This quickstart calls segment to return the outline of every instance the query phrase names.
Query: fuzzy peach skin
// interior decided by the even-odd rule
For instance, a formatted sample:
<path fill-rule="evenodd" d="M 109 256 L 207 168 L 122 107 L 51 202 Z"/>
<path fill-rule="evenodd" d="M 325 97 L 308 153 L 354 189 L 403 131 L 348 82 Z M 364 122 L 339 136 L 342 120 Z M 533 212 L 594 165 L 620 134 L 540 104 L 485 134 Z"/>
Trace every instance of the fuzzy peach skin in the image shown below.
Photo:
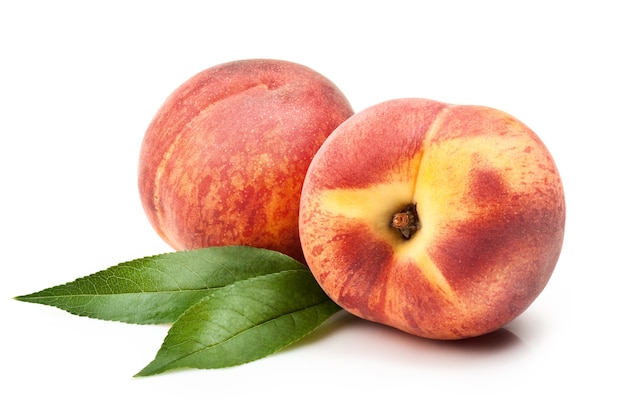
<path fill-rule="evenodd" d="M 555 267 L 563 242 L 565 222 L 564 190 L 556 165 L 548 150 L 535 133 L 517 119 L 501 111 L 487 107 L 454 105 L 423 99 L 399 99 L 381 103 L 355 114 L 336 129 L 317 153 L 309 168 L 302 191 L 300 214 L 300 232 L 303 249 L 309 267 L 321 286 L 336 303 L 357 316 L 420 336 L 435 339 L 459 339 L 481 335 L 498 329 L 522 313 L 544 289 Z M 414 203 L 420 226 L 407 240 L 392 223 L 395 214 Z"/>
<path fill-rule="evenodd" d="M 347 99 L 334 83 L 310 68 L 286 61 L 263 59 L 251 59 L 226 63 L 207 69 L 192 77 L 173 92 L 158 111 L 147 130 L 141 146 L 138 183 L 142 205 L 152 226 L 167 243 L 177 250 L 226 245 L 246 245 L 276 250 L 303 261 L 298 234 L 298 214 L 301 186 L 311 159 L 330 133 L 342 122 L 354 113 Z"/>

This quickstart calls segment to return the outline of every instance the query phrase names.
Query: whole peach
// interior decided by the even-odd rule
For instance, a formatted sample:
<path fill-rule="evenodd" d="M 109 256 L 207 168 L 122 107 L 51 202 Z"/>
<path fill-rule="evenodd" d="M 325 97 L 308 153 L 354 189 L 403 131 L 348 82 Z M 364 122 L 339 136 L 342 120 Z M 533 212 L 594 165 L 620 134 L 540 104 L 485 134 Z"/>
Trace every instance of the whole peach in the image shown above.
<path fill-rule="evenodd" d="M 340 125 L 330 136 L 313 159 L 304 182 L 301 200 L 300 231 L 304 254 L 311 270 L 321 286 L 336 303 L 357 316 L 420 336 L 436 339 L 457 339 L 481 335 L 502 327 L 525 310 L 545 287 L 555 267 L 563 242 L 565 222 L 565 204 L 562 183 L 554 161 L 546 147 L 534 132 L 514 117 L 495 109 L 478 106 L 460 106 L 422 99 L 398 99 L 378 104 L 356 114 Z"/>
<path fill-rule="evenodd" d="M 142 205 L 153 227 L 168 244 L 177 250 L 224 245 L 246 245 L 276 250 L 303 261 L 298 234 L 298 209 L 302 183 L 311 159 L 333 129 L 354 113 L 351 106 L 340 90 L 328 79 L 307 67 L 286 61 L 263 59 L 252 59 L 230 62 L 210 68 L 195 75 L 175 90 L 166 100 L 148 127 L 141 147 L 138 184 Z"/>

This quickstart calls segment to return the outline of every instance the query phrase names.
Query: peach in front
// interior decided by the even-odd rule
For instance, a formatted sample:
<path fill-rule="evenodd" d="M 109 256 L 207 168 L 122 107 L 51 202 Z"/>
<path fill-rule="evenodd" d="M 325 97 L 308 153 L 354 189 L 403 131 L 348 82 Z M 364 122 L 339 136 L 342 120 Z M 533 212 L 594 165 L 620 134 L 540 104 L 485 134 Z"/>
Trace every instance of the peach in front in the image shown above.
<path fill-rule="evenodd" d="M 397 99 L 375 105 L 352 116 L 335 130 L 314 157 L 304 182 L 300 211 L 300 234 L 305 257 L 319 284 L 336 303 L 355 315 L 417 335 L 437 339 L 460 339 L 484 334 L 498 329 L 522 313 L 544 289 L 556 265 L 563 241 L 565 221 L 564 191 L 556 165 L 548 150 L 535 133 L 511 115 L 489 107 L 452 105 L 426 99 Z"/>

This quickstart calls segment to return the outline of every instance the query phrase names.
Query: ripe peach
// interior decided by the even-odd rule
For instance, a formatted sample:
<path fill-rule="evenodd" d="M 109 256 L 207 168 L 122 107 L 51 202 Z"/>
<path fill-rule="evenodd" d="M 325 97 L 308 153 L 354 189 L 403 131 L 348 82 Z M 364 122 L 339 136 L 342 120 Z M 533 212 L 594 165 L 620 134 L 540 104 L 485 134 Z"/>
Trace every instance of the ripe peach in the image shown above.
<path fill-rule="evenodd" d="M 302 182 L 311 159 L 333 129 L 354 113 L 343 93 L 331 81 L 307 67 L 286 61 L 259 59 L 230 62 L 207 69 L 194 76 L 179 87 L 168 97 L 148 127 L 141 147 L 138 182 L 142 204 L 151 224 L 162 238 L 176 250 L 225 245 L 247 245 L 277 250 L 303 261 L 298 234 L 298 210 Z"/>
<path fill-rule="evenodd" d="M 556 265 L 563 241 L 565 221 L 564 191 L 557 168 L 548 150 L 534 132 L 512 116 L 493 108 L 452 105 L 424 99 L 399 99 L 384 102 L 357 113 L 339 126 L 330 136 L 313 159 L 303 185 L 300 214 L 300 234 L 305 256 L 311 270 L 321 286 L 336 303 L 357 316 L 420 336 L 436 339 L 457 339 L 481 335 L 500 328 L 523 312 L 544 289 Z"/>

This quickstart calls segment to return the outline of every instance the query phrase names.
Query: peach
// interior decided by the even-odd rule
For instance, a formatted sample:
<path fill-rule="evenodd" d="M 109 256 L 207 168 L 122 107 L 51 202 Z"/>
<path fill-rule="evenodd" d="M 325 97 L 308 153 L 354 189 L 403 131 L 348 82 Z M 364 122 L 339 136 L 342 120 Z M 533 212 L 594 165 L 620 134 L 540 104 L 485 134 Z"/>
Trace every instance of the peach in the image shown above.
<path fill-rule="evenodd" d="M 433 339 L 458 339 L 476 336 L 496 330 L 520 315 L 544 289 L 555 268 L 563 242 L 565 222 L 565 204 L 562 183 L 553 158 L 538 136 L 520 121 L 504 112 L 487 107 L 454 105 L 423 99 L 398 99 L 381 103 L 359 112 L 340 125 L 321 147 L 311 163 L 303 185 L 300 213 L 300 233 L 304 254 L 310 268 L 320 285 L 337 304 L 361 318 L 391 326 L 412 334 Z"/>
<path fill-rule="evenodd" d="M 320 74 L 305 66 L 280 60 L 252 59 L 230 62 L 210 68 L 195 75 L 175 90 L 166 100 L 148 127 L 141 147 L 138 179 L 141 202 L 151 225 L 166 242 L 177 250 L 226 245 L 246 245 L 276 250 L 303 261 L 298 234 L 298 214 L 301 186 L 311 159 L 330 133 L 353 112 L 351 105 L 336 85 Z"/>

